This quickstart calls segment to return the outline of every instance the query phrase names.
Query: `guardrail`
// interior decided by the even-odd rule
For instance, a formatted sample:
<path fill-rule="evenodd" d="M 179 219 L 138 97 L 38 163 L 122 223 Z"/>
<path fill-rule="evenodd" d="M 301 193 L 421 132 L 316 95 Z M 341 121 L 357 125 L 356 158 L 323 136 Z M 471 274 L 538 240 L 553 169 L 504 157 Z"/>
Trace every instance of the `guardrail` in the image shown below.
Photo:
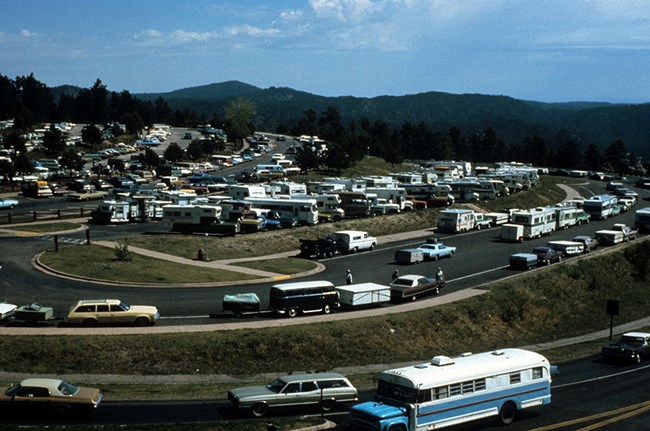
<path fill-rule="evenodd" d="M 0 212 L 0 225 L 4 225 L 20 223 L 25 223 L 41 221 L 67 219 L 83 217 L 88 217 L 90 212 L 89 210 L 83 207 L 75 208 L 61 210 L 61 209 L 46 211 L 13 212 Z"/>

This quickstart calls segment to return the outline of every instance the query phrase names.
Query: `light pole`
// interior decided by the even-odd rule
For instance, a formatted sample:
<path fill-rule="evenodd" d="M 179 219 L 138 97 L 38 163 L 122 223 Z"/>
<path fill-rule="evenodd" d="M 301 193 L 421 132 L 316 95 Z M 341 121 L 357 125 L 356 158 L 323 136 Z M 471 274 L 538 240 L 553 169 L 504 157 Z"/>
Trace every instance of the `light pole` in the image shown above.
<path fill-rule="evenodd" d="M 207 250 L 208 236 L 209 236 L 207 232 L 205 235 L 204 253 L 204 260 L 206 261 L 210 260 L 208 258 Z"/>

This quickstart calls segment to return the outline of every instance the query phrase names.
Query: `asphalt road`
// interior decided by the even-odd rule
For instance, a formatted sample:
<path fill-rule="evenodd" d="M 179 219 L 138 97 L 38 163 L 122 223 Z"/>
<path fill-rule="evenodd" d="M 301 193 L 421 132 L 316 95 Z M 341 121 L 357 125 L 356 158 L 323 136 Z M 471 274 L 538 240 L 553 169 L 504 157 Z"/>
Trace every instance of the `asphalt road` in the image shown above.
<path fill-rule="evenodd" d="M 520 411 L 517 420 L 507 428 L 513 431 L 546 430 L 570 430 L 637 431 L 650 430 L 650 402 L 646 388 L 650 386 L 650 364 L 644 363 L 637 365 L 616 365 L 603 362 L 597 355 L 575 361 L 559 364 L 560 375 L 555 378 L 552 387 L 552 401 L 550 405 L 529 410 Z M 39 416 L 12 414 L 2 417 L 9 424 L 81 424 L 85 423 L 102 424 L 187 423 L 252 420 L 248 413 L 234 411 L 225 398 L 225 394 L 216 394 L 214 399 L 204 401 L 104 402 L 92 418 Z M 266 418 L 258 419 L 260 429 L 278 417 L 321 414 L 309 409 L 272 410 Z M 500 430 L 504 427 L 491 418 L 454 427 L 458 431 L 481 429 L 486 430 Z M 347 410 L 343 408 L 324 416 L 343 429 L 347 418 Z M 373 391 L 360 391 L 360 401 L 372 400 Z"/>

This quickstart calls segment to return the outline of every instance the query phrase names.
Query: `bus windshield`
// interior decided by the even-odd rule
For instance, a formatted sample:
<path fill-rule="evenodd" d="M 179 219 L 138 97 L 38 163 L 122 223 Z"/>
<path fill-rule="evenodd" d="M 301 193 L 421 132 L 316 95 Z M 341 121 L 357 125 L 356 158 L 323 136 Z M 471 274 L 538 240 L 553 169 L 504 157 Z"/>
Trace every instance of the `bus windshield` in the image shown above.
<path fill-rule="evenodd" d="M 416 403 L 418 398 L 418 390 L 415 388 L 411 388 L 380 380 L 378 381 L 377 396 L 386 398 L 403 403 Z"/>

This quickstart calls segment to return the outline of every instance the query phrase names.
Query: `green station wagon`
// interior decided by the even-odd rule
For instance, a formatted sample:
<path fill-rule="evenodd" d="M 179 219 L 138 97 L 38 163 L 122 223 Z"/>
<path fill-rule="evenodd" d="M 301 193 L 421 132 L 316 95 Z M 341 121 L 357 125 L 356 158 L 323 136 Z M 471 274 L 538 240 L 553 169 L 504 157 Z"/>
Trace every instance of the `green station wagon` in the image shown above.
<path fill-rule="evenodd" d="M 265 415 L 270 407 L 282 407 L 312 405 L 319 406 L 324 411 L 332 411 L 337 404 L 354 402 L 358 400 L 358 391 L 343 375 L 336 373 L 314 373 L 310 374 L 287 375 L 278 378 L 269 385 L 253 387 L 245 387 L 233 389 L 228 392 L 228 398 L 235 408 L 249 409 L 255 417 L 261 417 Z"/>

